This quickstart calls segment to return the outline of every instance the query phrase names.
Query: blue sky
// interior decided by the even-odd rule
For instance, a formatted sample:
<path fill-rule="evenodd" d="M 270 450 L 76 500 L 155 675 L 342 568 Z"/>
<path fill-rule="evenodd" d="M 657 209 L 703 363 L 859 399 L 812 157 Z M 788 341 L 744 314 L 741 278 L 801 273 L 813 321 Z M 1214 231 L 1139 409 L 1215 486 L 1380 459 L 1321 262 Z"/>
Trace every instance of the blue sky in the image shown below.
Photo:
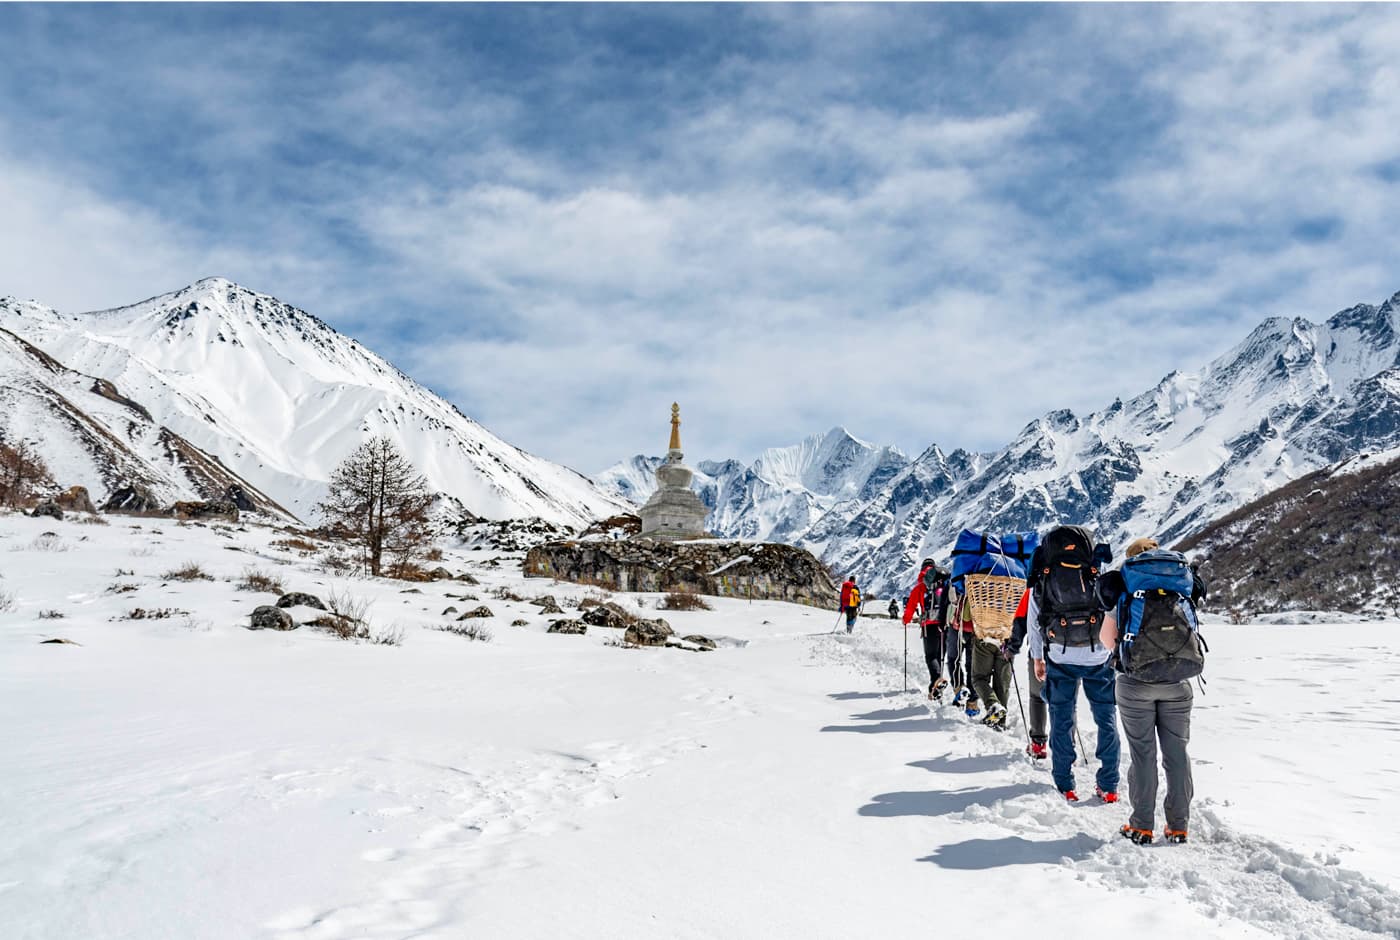
<path fill-rule="evenodd" d="M 996 6 L 16 5 L 0 5 L 0 292 L 72 310 L 117 306 L 218 274 L 304 307 L 383 354 L 515 444 L 588 471 L 664 444 L 669 401 L 682 401 L 691 455 L 745 458 L 841 423 L 863 438 L 907 449 L 1001 446 L 1033 417 L 1058 406 L 1089 411 L 1224 352 L 1266 315 L 1320 317 L 1400 291 L 1400 10 L 1389 6 Z"/>

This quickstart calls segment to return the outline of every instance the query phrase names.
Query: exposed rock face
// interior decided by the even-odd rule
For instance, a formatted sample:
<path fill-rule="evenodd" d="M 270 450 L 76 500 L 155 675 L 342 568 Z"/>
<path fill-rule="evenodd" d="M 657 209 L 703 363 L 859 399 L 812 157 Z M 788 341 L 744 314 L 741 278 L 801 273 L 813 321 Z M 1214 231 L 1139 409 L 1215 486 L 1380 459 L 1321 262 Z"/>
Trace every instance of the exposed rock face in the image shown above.
<path fill-rule="evenodd" d="M 565 619 L 551 622 L 547 632 L 552 633 L 575 635 L 585 634 L 588 626 L 579 620 Z"/>
<path fill-rule="evenodd" d="M 655 592 L 685 590 L 717 596 L 748 597 L 789 601 L 824 607 L 833 605 L 839 590 L 825 567 L 808 551 L 789 545 L 706 542 L 684 543 L 639 539 L 611 541 L 564 541 L 537 546 L 526 555 L 523 572 L 528 576 L 606 585 L 614 590 Z M 726 567 L 746 555 L 751 559 Z"/>
<path fill-rule="evenodd" d="M 255 630 L 267 629 L 283 631 L 296 629 L 297 625 L 289 614 L 284 610 L 278 607 L 270 605 L 263 605 L 256 608 L 250 615 L 250 629 Z"/>
<path fill-rule="evenodd" d="M 658 646 L 665 645 L 667 639 L 674 635 L 674 631 L 664 619 L 658 618 L 654 620 L 635 620 L 627 629 L 624 635 L 625 642 L 635 645 L 644 646 Z"/>
<path fill-rule="evenodd" d="M 61 507 L 52 499 L 47 499 L 37 504 L 29 514 L 33 517 L 50 517 L 58 520 L 62 520 L 64 515 Z"/>
<path fill-rule="evenodd" d="M 509 553 L 525 551 L 534 546 L 545 542 L 571 537 L 576 530 L 564 525 L 539 518 L 509 519 L 497 521 L 482 521 L 473 516 L 458 522 L 456 533 L 466 549 L 489 549 Z"/>
<path fill-rule="evenodd" d="M 214 520 L 236 523 L 239 521 L 239 509 L 234 503 L 226 501 L 189 501 L 185 502 L 176 502 L 171 508 L 171 514 L 178 519 L 199 521 Z"/>
<path fill-rule="evenodd" d="M 65 511 L 77 512 L 96 513 L 97 509 L 92 502 L 88 490 L 82 486 L 73 486 L 54 497 L 54 501 Z"/>
<path fill-rule="evenodd" d="M 236 484 L 232 484 L 226 489 L 222 501 L 233 504 L 241 512 L 257 511 L 258 506 L 242 487 Z"/>
<path fill-rule="evenodd" d="M 327 609 L 323 602 L 316 596 L 301 592 L 289 592 L 278 599 L 275 606 L 282 609 L 293 607 L 302 606 L 315 608 L 323 611 Z"/>
<path fill-rule="evenodd" d="M 116 489 L 102 508 L 104 512 L 156 512 L 160 510 L 160 503 L 149 488 L 139 483 L 131 483 Z"/>
<path fill-rule="evenodd" d="M 585 539 L 598 538 L 606 539 L 629 538 L 641 535 L 642 521 L 639 515 L 629 513 L 625 513 L 594 522 L 578 536 Z"/>

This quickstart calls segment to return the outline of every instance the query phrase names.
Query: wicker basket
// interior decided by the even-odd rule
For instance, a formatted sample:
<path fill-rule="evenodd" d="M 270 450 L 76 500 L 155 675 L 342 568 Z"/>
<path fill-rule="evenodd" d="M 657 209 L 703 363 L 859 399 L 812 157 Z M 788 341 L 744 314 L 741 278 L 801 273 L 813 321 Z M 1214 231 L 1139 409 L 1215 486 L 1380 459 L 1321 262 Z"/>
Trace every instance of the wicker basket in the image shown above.
<path fill-rule="evenodd" d="M 1027 584 L 1023 579 L 1003 575 L 971 574 L 964 578 L 968 609 L 974 624 L 974 632 L 978 639 L 1001 642 L 1011 637 L 1014 616 Z"/>

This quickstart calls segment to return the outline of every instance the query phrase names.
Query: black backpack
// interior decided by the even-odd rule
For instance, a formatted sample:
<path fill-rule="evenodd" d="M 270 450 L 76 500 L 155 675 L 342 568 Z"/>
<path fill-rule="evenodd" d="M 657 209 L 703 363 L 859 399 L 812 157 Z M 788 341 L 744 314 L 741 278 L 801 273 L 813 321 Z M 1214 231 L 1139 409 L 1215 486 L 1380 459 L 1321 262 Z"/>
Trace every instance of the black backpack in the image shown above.
<path fill-rule="evenodd" d="M 1097 649 L 1104 610 L 1096 589 L 1098 577 L 1094 549 L 1094 535 L 1085 528 L 1077 526 L 1062 526 L 1049 532 L 1041 543 L 1038 553 L 1038 567 L 1034 574 L 1034 589 L 1039 611 L 1039 624 L 1045 635 L 1047 651 L 1056 644 L 1063 651 L 1071 647 Z"/>
<path fill-rule="evenodd" d="M 946 624 L 949 604 L 948 589 L 948 572 L 939 569 L 936 565 L 931 565 L 923 572 L 924 600 L 924 623 Z"/>

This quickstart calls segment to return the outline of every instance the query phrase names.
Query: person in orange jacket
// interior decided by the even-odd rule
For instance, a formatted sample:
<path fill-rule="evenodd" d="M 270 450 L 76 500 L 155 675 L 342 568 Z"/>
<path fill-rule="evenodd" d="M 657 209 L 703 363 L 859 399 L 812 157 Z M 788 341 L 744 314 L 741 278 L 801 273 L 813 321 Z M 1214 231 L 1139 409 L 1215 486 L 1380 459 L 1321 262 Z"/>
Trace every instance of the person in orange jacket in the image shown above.
<path fill-rule="evenodd" d="M 841 586 L 840 605 L 846 616 L 846 629 L 848 633 L 852 633 L 860 607 L 860 592 L 855 580 L 854 576 L 849 576 Z"/>

